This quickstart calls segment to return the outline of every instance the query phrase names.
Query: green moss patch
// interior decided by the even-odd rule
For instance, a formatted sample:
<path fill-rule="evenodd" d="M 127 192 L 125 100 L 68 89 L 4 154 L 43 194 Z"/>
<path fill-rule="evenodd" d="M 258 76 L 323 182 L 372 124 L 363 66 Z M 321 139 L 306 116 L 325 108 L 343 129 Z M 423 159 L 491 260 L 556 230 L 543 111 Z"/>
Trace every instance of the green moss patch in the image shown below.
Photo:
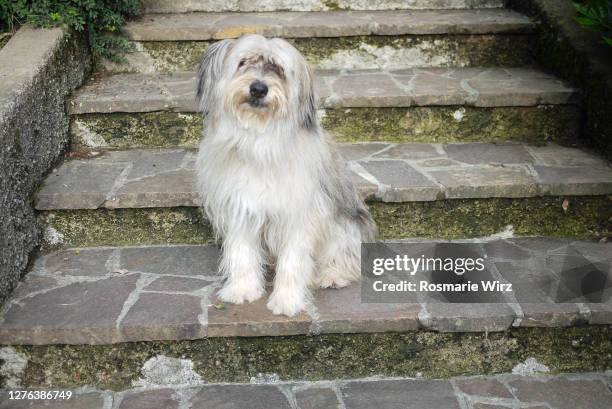
<path fill-rule="evenodd" d="M 579 112 L 577 106 L 512 107 L 480 108 L 452 106 L 448 107 L 375 108 L 362 108 L 326 110 L 322 122 L 323 127 L 333 133 L 337 140 L 349 142 L 364 141 L 424 142 L 437 142 L 441 143 L 471 141 L 487 142 L 511 140 L 536 143 L 546 141 L 561 141 L 570 140 L 577 137 Z"/>
<path fill-rule="evenodd" d="M 29 360 L 22 382 L 24 387 L 69 387 L 87 385 L 118 390 L 129 388 L 132 381 L 140 377 L 140 368 L 151 357 L 162 355 L 193 360 L 195 370 L 208 382 L 246 382 L 260 373 L 275 373 L 283 380 L 315 380 L 377 376 L 422 376 L 428 378 L 444 378 L 454 376 L 510 372 L 514 366 L 531 357 L 550 367 L 553 372 L 603 371 L 612 368 L 612 326 L 586 326 L 565 328 L 520 328 L 498 333 L 438 333 L 426 331 L 412 331 L 404 333 L 370 334 L 336 334 L 313 336 L 244 338 L 220 338 L 173 342 L 146 342 L 118 344 L 108 346 L 70 345 L 17 347 Z"/>
<path fill-rule="evenodd" d="M 545 141 L 565 142 L 573 141 L 577 136 L 579 124 L 579 112 L 576 106 L 556 106 L 479 108 L 452 106 L 446 107 L 372 108 L 326 109 L 322 118 L 322 126 L 340 142 L 364 142 L 371 141 L 440 143 L 473 141 L 488 142 L 512 140 L 539 144 Z M 202 134 L 203 119 L 201 115 L 192 113 L 160 112 L 136 113 L 92 114 L 73 116 L 71 125 L 72 149 L 76 151 L 86 148 L 125 149 L 144 147 L 177 147 L 196 148 Z"/>
<path fill-rule="evenodd" d="M 91 114 L 71 117 L 71 150 L 76 151 L 99 148 L 110 149 L 128 149 L 142 147 L 148 148 L 159 147 L 175 147 L 196 148 L 202 136 L 203 123 L 201 115 L 190 113 L 186 114 L 171 112 L 150 112 L 134 114 L 126 113 L 104 114 Z"/>
<path fill-rule="evenodd" d="M 460 66 L 521 66 L 533 62 L 530 54 L 531 36 L 523 35 L 420 35 L 384 36 L 320 37 L 287 39 L 302 53 L 313 68 L 335 68 L 339 66 L 330 61 L 344 61 L 350 53 L 352 64 L 358 68 L 379 68 L 381 63 L 390 64 L 397 58 L 396 66 Z M 174 42 L 143 42 L 139 44 L 150 59 L 157 70 L 161 72 L 194 71 L 205 50 L 211 42 L 207 41 L 178 41 Z M 403 57 L 411 57 L 410 61 L 404 61 Z M 380 59 L 380 55 L 387 58 Z"/>
<path fill-rule="evenodd" d="M 568 197 L 569 206 L 566 212 L 562 209 L 563 198 L 557 197 L 541 198 L 509 199 L 471 199 L 393 204 L 378 203 L 370 205 L 370 209 L 379 227 L 379 239 L 386 239 L 416 237 L 447 238 L 447 239 L 480 237 L 494 234 L 504 230 L 506 226 L 512 225 L 514 234 L 521 236 L 551 236 L 587 238 L 598 237 L 599 233 L 606 230 L 607 220 L 612 214 L 612 204 L 607 197 Z"/>
<path fill-rule="evenodd" d="M 44 212 L 39 215 L 38 220 L 43 232 L 53 229 L 61 235 L 62 241 L 61 245 L 70 247 L 109 246 L 113 245 L 120 246 L 176 243 L 191 244 L 208 244 L 214 242 L 212 230 L 210 226 L 203 218 L 198 209 L 192 208 L 173 208 L 171 209 L 157 209 L 79 210 L 52 212 Z M 55 247 L 43 240 L 43 250 L 48 250 Z"/>
<path fill-rule="evenodd" d="M 379 239 L 397 239 L 415 237 L 424 237 L 449 239 L 487 236 L 504 230 L 508 225 L 512 225 L 516 235 L 562 236 L 586 238 L 594 237 L 606 229 L 606 222 L 611 213 L 610 201 L 605 197 L 570 197 L 567 212 L 562 209 L 563 197 L 515 199 L 472 199 L 388 204 L 375 202 L 368 205 L 379 227 Z M 62 235 L 62 245 L 68 247 L 111 246 L 178 243 L 187 244 L 207 244 L 215 241 L 210 225 L 205 222 L 198 208 L 169 208 L 165 209 L 70 210 L 39 213 L 39 220 L 43 232 L 51 228 Z M 49 244 L 43 244 L 43 249 L 50 249 Z"/>

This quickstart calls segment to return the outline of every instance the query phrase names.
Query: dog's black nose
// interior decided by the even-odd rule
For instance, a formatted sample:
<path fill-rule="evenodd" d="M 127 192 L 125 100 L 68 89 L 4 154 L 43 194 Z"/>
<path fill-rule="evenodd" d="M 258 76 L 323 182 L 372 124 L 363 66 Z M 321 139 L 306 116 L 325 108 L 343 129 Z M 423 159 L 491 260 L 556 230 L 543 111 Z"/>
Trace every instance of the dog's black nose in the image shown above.
<path fill-rule="evenodd" d="M 266 96 L 268 91 L 268 88 L 266 84 L 258 80 L 258 81 L 253 82 L 250 86 L 250 95 L 254 98 L 262 98 Z"/>

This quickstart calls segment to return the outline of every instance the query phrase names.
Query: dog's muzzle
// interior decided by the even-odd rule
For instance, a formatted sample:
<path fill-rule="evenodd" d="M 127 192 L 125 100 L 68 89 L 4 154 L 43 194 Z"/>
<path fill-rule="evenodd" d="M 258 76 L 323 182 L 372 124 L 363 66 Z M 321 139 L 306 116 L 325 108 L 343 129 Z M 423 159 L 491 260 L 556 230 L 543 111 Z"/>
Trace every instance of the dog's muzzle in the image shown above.
<path fill-rule="evenodd" d="M 263 105 L 262 101 L 268 93 L 268 88 L 266 84 L 258 80 L 253 82 L 250 86 L 249 93 L 250 91 L 250 97 L 249 104 L 254 107 L 258 107 Z"/>

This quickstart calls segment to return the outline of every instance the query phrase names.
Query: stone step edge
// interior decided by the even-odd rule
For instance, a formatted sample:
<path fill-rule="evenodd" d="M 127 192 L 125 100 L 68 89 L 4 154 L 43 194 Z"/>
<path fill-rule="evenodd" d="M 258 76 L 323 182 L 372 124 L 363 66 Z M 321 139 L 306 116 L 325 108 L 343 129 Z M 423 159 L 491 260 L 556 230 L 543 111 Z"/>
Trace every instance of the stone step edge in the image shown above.
<path fill-rule="evenodd" d="M 444 9 L 474 9 L 503 8 L 505 3 L 501 0 L 410 0 L 378 1 L 362 0 L 358 1 L 352 0 L 340 0 L 329 2 L 322 0 L 306 0 L 283 2 L 281 7 L 277 2 L 271 2 L 267 0 L 253 0 L 246 2 L 229 2 L 217 3 L 204 0 L 175 0 L 171 2 L 162 0 L 142 0 L 141 4 L 145 13 L 179 13 L 202 12 L 246 12 L 279 11 L 278 9 L 293 11 L 333 11 L 338 9 L 361 10 L 384 10 L 391 9 L 395 10 Z"/>
<path fill-rule="evenodd" d="M 267 295 L 252 303 L 236 305 L 219 301 L 215 293 L 221 287 L 221 278 L 217 273 L 219 246 L 180 245 L 77 248 L 62 250 L 39 257 L 4 307 L 0 324 L 0 344 L 46 345 L 51 344 L 109 344 L 140 341 L 201 339 L 208 337 L 237 337 L 311 335 L 330 333 L 361 333 L 430 330 L 442 332 L 489 332 L 504 331 L 512 327 L 559 327 L 587 324 L 612 324 L 612 306 L 611 302 L 595 303 L 574 299 L 566 303 L 554 303 L 546 285 L 563 270 L 591 264 L 610 269 L 610 244 L 595 243 L 570 239 L 527 237 L 507 239 L 493 237 L 473 240 L 442 241 L 428 240 L 401 241 L 423 246 L 445 243 L 464 243 L 473 254 L 486 255 L 487 279 L 515 283 L 514 293 L 506 293 L 498 303 L 443 304 L 420 297 L 411 303 L 361 303 L 361 288 L 358 283 L 342 289 L 319 289 L 315 291 L 313 307 L 293 317 L 273 315 L 266 307 Z M 529 301 L 516 301 L 518 297 L 542 288 L 542 295 L 529 295 Z M 538 267 L 539 258 L 546 259 L 545 268 Z M 533 281 L 532 276 L 544 278 L 542 283 Z"/>
<path fill-rule="evenodd" d="M 378 107 L 443 106 L 501 107 L 576 104 L 580 101 L 577 92 L 552 75 L 538 70 L 521 68 L 424 68 L 387 71 L 377 70 L 357 70 L 353 71 L 321 70 L 315 73 L 314 83 L 318 106 L 327 108 Z M 69 114 L 167 111 L 196 112 L 195 88 L 196 80 L 195 73 L 177 73 L 172 75 L 156 74 L 117 74 L 95 80 L 78 89 L 68 103 Z"/>
<path fill-rule="evenodd" d="M 339 144 L 339 151 L 348 162 L 348 170 L 359 192 L 365 199 L 391 203 L 456 199 L 497 198 L 522 198 L 542 196 L 572 196 L 612 194 L 612 168 L 602 159 L 578 149 L 562 147 L 554 144 L 535 146 L 515 143 L 411 144 L 364 143 L 360 144 Z M 195 151 L 181 149 L 135 149 L 126 151 L 109 151 L 91 159 L 67 161 L 50 173 L 39 190 L 35 202 L 36 210 L 146 208 L 157 207 L 198 206 L 199 200 L 194 184 Z"/>
<path fill-rule="evenodd" d="M 133 41 L 201 41 L 237 38 L 244 34 L 259 34 L 269 37 L 300 38 L 323 37 L 421 35 L 454 35 L 531 33 L 536 25 L 527 17 L 509 9 L 495 9 L 467 10 L 357 11 L 288 12 L 236 13 L 147 14 L 138 20 L 128 23 L 123 29 Z"/>
<path fill-rule="evenodd" d="M 207 383 L 193 368 L 193 363 L 189 360 L 158 355 L 148 360 L 140 379 L 136 380 L 133 388 L 120 391 L 103 390 L 89 387 L 75 389 L 70 400 L 56 402 L 56 409 L 79 407 L 90 409 L 104 409 L 112 406 L 118 409 L 131 409 L 135 408 L 164 409 L 171 407 L 213 407 L 218 404 L 231 402 L 238 407 L 250 407 L 254 402 L 265 403 L 266 407 L 282 409 L 299 408 L 378 408 L 396 407 L 397 402 L 417 402 L 421 407 L 446 409 L 504 407 L 551 407 L 558 402 L 568 403 L 568 408 L 578 404 L 595 405 L 590 407 L 604 408 L 609 406 L 612 371 L 550 374 L 547 366 L 531 358 L 516 366 L 513 372 L 494 375 L 456 376 L 446 379 L 428 379 L 408 377 L 387 377 L 377 376 L 355 379 L 339 379 L 320 381 L 281 381 L 272 374 L 262 374 L 258 377 L 253 377 L 251 383 Z M 0 390 L 0 396 L 8 396 L 8 390 Z M 170 377 L 175 380 L 175 384 L 167 384 Z"/>

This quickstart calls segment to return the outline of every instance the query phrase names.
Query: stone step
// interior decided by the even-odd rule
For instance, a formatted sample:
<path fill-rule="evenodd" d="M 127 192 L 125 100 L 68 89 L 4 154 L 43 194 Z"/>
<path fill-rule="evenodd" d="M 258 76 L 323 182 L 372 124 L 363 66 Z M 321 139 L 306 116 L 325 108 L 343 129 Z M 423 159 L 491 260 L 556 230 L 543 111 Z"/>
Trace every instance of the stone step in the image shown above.
<path fill-rule="evenodd" d="M 323 108 L 381 108 L 423 106 L 466 106 L 482 108 L 499 107 L 530 107 L 542 105 L 555 105 L 574 104 L 578 102 L 576 91 L 550 74 L 532 69 L 512 68 L 459 68 L 451 69 L 431 68 L 388 71 L 374 70 L 324 70 L 315 73 L 315 87 L 318 105 Z M 99 78 L 80 88 L 69 102 L 69 114 L 170 111 L 183 112 L 197 112 L 195 97 L 195 73 L 177 73 L 172 75 L 123 74 Z"/>
<path fill-rule="evenodd" d="M 138 41 L 199 41 L 237 38 L 245 34 L 259 34 L 269 37 L 298 38 L 367 36 L 453 34 L 506 34 L 531 32 L 535 25 L 526 17 L 513 11 L 504 9 L 492 10 L 457 10 L 389 11 L 364 12 L 354 11 L 334 11 L 303 13 L 295 12 L 253 13 L 201 13 L 179 14 L 152 14 L 128 23 L 123 29 L 132 39 Z"/>
<path fill-rule="evenodd" d="M 218 337 L 284 336 L 306 334 L 402 332 L 424 329 L 446 332 L 484 332 L 505 331 L 512 327 L 552 327 L 585 324 L 612 324 L 612 244 L 553 238 L 513 238 L 464 241 L 461 248 L 475 258 L 482 258 L 485 267 L 478 280 L 506 282 L 513 285 L 511 292 L 479 293 L 470 299 L 471 303 L 449 303 L 432 292 L 403 293 L 397 298 L 372 298 L 362 301 L 362 289 L 358 283 L 342 289 L 320 289 L 315 292 L 313 306 L 293 317 L 273 315 L 265 306 L 265 297 L 255 302 L 241 305 L 223 303 L 215 297 L 222 280 L 217 272 L 218 246 L 167 246 L 73 248 L 50 253 L 39 257 L 4 307 L 0 329 L 0 344 L 100 344 L 160 340 L 183 340 Z M 442 241 L 409 241 L 419 254 L 433 254 Z M 579 280 L 602 281 L 601 288 L 591 290 L 596 294 L 582 295 Z M 414 280 L 432 280 L 426 273 Z"/>
<path fill-rule="evenodd" d="M 133 42 L 135 52 L 126 54 L 127 64 L 106 63 L 101 65 L 102 70 L 114 72 L 170 73 L 184 71 L 195 71 L 202 55 L 210 43 L 220 39 L 235 38 L 248 33 L 257 33 L 272 37 L 284 37 L 299 49 L 313 68 L 326 69 L 398 69 L 416 67 L 486 66 L 523 66 L 533 64 L 532 52 L 535 46 L 532 34 L 535 24 L 526 17 L 513 11 L 504 9 L 486 10 L 442 10 L 350 12 L 344 11 L 304 13 L 294 12 L 260 13 L 206 13 L 145 15 L 142 19 L 128 23 L 124 29 Z"/>
<path fill-rule="evenodd" d="M 374 377 L 406 377 L 436 379 L 473 375 L 492 375 L 511 372 L 526 373 L 549 370 L 554 373 L 605 371 L 612 367 L 612 357 L 609 353 L 612 337 L 612 325 L 582 325 L 571 327 L 519 327 L 500 332 L 470 332 L 450 333 L 421 330 L 380 333 L 301 335 L 282 337 L 232 337 L 177 341 L 148 341 L 101 345 L 53 345 L 0 347 L 0 354 L 7 364 L 3 368 L 8 383 L 25 388 L 39 389 L 61 384 L 62 388 L 83 387 L 117 391 L 130 389 L 137 385 L 167 385 L 171 380 L 179 384 L 202 380 L 206 383 L 246 383 L 312 381 Z"/>
<path fill-rule="evenodd" d="M 340 151 L 348 161 L 347 165 L 361 195 L 368 200 L 391 203 L 453 199 L 504 198 L 524 198 L 542 196 L 575 196 L 612 194 L 612 170 L 604 160 L 585 151 L 551 144 L 540 146 L 510 143 L 498 144 L 398 144 L 366 143 L 339 145 Z M 198 199 L 194 187 L 195 152 L 181 149 L 169 150 L 144 150 L 110 151 L 91 159 L 79 159 L 66 161 L 46 178 L 36 197 L 36 210 L 154 208 L 197 207 Z"/>
<path fill-rule="evenodd" d="M 145 373 L 142 382 L 148 388 L 133 388 L 117 392 L 96 389 L 74 390 L 71 400 L 56 402 L 53 407 L 59 409 L 81 408 L 96 409 L 108 408 L 112 405 L 118 409 L 132 409 L 136 408 L 163 409 L 188 407 L 199 408 L 230 407 L 240 409 L 343 408 L 348 409 L 391 408 L 418 409 L 458 409 L 467 407 L 477 409 L 508 408 L 570 408 L 609 409 L 612 405 L 612 376 L 610 372 L 568 373 L 553 375 L 538 373 L 509 373 L 492 376 L 458 377 L 445 380 L 396 377 L 391 378 L 377 377 L 370 378 L 309 382 L 300 381 L 286 382 L 273 379 L 262 383 L 222 384 L 207 384 L 190 366 L 190 361 L 160 357 L 151 360 L 152 364 L 164 368 L 169 368 L 183 384 L 154 383 L 162 380 L 151 370 Z M 13 402 L 0 406 L 4 409 L 25 407 Z M 8 391 L 1 391 L 1 395 L 8 403 Z M 541 365 L 535 369 L 546 368 Z"/>
<path fill-rule="evenodd" d="M 177 0 L 173 1 L 163 0 L 142 0 L 141 4 L 145 13 L 176 13 L 199 12 L 249 12 L 272 11 L 324 11 L 347 10 L 390 10 L 413 9 L 454 9 L 499 8 L 504 6 L 504 0 L 393 0 L 389 1 L 383 0 L 340 0 L 336 1 L 318 0 L 230 0 L 218 0 L 214 1 L 204 0 Z"/>
<path fill-rule="evenodd" d="M 517 140 L 532 142 L 547 140 L 570 140 L 578 135 L 578 98 L 575 91 L 551 75 L 530 69 L 472 68 L 450 69 L 410 69 L 398 71 L 317 71 L 315 82 L 322 125 L 340 141 L 401 141 L 434 142 Z M 201 134 L 201 118 L 197 115 L 194 95 L 195 77 L 194 73 L 178 73 L 173 75 L 124 74 L 100 78 L 79 89 L 69 103 L 75 147 L 102 147 L 177 146 L 196 147 Z"/>

